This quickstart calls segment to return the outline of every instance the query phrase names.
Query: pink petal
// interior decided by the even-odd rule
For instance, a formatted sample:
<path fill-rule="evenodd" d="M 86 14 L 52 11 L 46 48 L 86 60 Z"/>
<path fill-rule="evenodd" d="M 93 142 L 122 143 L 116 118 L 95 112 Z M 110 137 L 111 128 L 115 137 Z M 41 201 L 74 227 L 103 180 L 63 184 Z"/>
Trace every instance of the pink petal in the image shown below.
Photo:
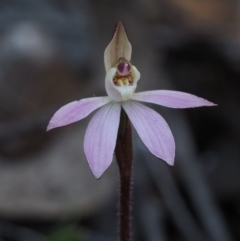
<path fill-rule="evenodd" d="M 177 91 L 159 90 L 156 90 L 152 91 L 147 91 L 143 92 L 135 93 L 131 99 L 135 100 L 140 101 L 157 104 L 160 105 L 167 107 L 174 108 L 189 108 L 205 106 L 214 106 L 215 104 L 204 99 L 191 94 L 186 93 Z"/>
<path fill-rule="evenodd" d="M 120 113 L 121 108 L 120 104 L 113 102 L 103 107 L 94 115 L 89 124 L 86 133 L 84 141 L 84 150 L 90 167 L 93 173 L 96 178 L 100 178 L 105 171 L 111 164 L 116 143 L 118 129 L 119 125 Z"/>
<path fill-rule="evenodd" d="M 130 101 L 123 104 L 123 107 L 140 137 L 151 153 L 167 162 L 169 165 L 173 165 L 174 161 L 175 151 L 175 144 L 173 136 L 169 127 L 165 120 L 155 111 L 137 102 L 133 101 Z"/>
<path fill-rule="evenodd" d="M 109 97 L 92 97 L 94 98 L 89 98 L 83 99 L 79 101 L 73 101 L 62 107 L 56 112 L 50 121 L 48 125 L 47 130 L 50 130 L 54 128 L 59 127 L 65 126 L 78 121 L 84 118 L 90 114 L 92 112 L 98 108 L 104 105 L 105 105 L 111 101 Z"/>

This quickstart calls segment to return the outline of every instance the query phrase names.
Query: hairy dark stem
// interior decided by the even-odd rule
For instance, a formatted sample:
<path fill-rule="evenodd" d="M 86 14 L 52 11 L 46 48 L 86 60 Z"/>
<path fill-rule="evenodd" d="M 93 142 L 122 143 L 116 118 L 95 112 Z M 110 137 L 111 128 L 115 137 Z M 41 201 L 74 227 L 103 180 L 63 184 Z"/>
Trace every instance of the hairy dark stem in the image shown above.
<path fill-rule="evenodd" d="M 119 169 L 120 179 L 120 201 L 119 214 L 120 236 L 120 241 L 131 241 L 131 206 L 132 172 L 132 145 L 131 124 L 126 114 L 123 109 L 121 112 L 121 117 L 116 146 L 115 151 L 117 161 Z"/>

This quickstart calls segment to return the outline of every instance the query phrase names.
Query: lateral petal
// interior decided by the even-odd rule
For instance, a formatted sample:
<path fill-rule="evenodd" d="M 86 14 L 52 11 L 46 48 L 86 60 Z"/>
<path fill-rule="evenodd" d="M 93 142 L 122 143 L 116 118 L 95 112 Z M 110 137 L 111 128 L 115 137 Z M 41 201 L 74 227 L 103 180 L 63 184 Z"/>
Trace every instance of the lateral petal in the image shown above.
<path fill-rule="evenodd" d="M 131 99 L 144 102 L 152 103 L 172 108 L 189 108 L 205 106 L 214 106 L 215 104 L 206 100 L 206 99 L 201 98 L 194 95 L 183 92 L 176 91 L 162 90 L 156 90 L 152 91 L 148 91 L 136 93 L 135 92 Z"/>
<path fill-rule="evenodd" d="M 83 99 L 79 101 L 74 101 L 67 104 L 59 109 L 53 116 L 48 125 L 47 130 L 47 131 L 57 127 L 60 127 L 65 126 L 78 121 L 84 118 L 98 108 L 110 102 L 112 100 L 108 97 L 92 97 L 94 98 L 89 98 Z"/>
<path fill-rule="evenodd" d="M 122 104 L 123 107 L 127 114 L 140 137 L 143 142 L 147 147 L 151 153 L 167 162 L 170 166 L 174 164 L 175 150 L 175 144 L 173 136 L 171 130 L 166 122 L 157 112 L 152 109 L 137 102 L 133 101 L 129 101 Z"/>
<path fill-rule="evenodd" d="M 120 118 L 120 112 L 121 108 L 120 104 L 112 102 L 103 107 L 94 115 L 89 124 L 85 135 L 84 144 L 84 148 L 85 154 L 92 172 L 96 178 L 100 178 L 105 171 L 110 165 L 113 159 L 113 155 L 116 144 L 118 130 Z"/>

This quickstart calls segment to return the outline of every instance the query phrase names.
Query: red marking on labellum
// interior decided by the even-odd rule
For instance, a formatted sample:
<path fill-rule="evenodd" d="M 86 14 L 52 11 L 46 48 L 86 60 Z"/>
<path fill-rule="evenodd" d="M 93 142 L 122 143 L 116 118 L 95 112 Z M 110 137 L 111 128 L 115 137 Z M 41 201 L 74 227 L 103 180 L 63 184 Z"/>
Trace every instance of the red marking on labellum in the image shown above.
<path fill-rule="evenodd" d="M 129 75 L 131 67 L 129 63 L 125 60 L 123 60 L 125 59 L 121 60 L 117 67 L 118 74 L 122 76 L 126 76 Z"/>

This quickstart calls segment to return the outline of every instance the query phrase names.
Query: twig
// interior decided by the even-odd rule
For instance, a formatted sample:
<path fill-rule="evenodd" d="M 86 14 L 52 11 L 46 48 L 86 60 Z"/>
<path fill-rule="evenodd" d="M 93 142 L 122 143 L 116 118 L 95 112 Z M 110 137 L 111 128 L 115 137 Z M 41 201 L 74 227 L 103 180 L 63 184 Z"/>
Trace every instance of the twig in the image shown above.
<path fill-rule="evenodd" d="M 176 167 L 178 168 L 181 175 L 181 178 L 184 182 L 185 186 L 192 201 L 194 209 L 199 217 L 202 224 L 213 241 L 231 241 L 232 239 L 227 229 L 226 225 L 219 209 L 216 204 L 209 188 L 207 185 L 206 180 L 197 161 L 195 161 L 199 159 L 197 158 L 193 139 L 190 133 L 183 116 L 180 113 L 177 118 L 171 118 L 173 119 L 177 119 L 178 124 L 178 128 L 176 128 L 176 125 L 172 127 L 174 133 L 177 133 L 176 137 L 177 151 L 178 160 L 176 163 Z M 177 137 L 181 137 L 181 140 L 178 140 Z"/>
<path fill-rule="evenodd" d="M 162 196 L 163 201 L 165 205 L 177 226 L 180 231 L 187 241 L 207 241 L 207 239 L 198 227 L 195 220 L 194 220 L 181 195 L 170 172 L 165 163 L 161 163 L 161 160 L 158 160 L 154 157 L 147 153 L 142 149 L 139 154 L 141 156 L 146 160 L 145 162 L 158 189 Z"/>

